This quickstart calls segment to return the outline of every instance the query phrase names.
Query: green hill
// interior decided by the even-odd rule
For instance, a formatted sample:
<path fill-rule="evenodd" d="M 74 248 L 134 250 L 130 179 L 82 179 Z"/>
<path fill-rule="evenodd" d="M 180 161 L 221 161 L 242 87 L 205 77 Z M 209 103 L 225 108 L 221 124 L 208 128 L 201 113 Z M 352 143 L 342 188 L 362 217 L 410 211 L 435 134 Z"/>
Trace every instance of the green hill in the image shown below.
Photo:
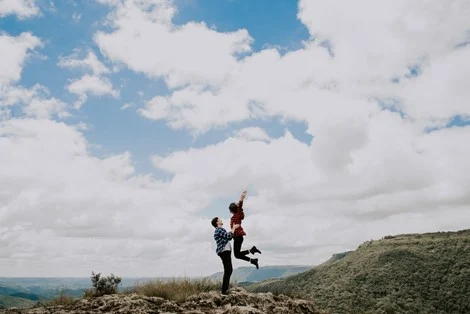
<path fill-rule="evenodd" d="M 311 268 L 311 266 L 301 266 L 288 265 L 284 266 L 264 266 L 257 269 L 254 267 L 240 267 L 234 270 L 231 277 L 231 280 L 240 283 L 257 282 L 273 278 L 281 278 L 303 272 Z M 223 272 L 218 272 L 208 277 L 209 279 L 221 281 L 223 277 Z"/>
<path fill-rule="evenodd" d="M 278 280 L 272 280 L 248 286 L 247 290 L 257 292 L 289 293 L 301 297 L 312 299 L 320 309 L 328 310 L 332 313 L 460 313 L 470 313 L 470 229 L 456 232 L 442 232 L 422 234 L 407 234 L 392 236 L 387 236 L 380 240 L 365 242 L 354 251 L 350 252 L 339 258 L 334 258 L 303 273 Z"/>
<path fill-rule="evenodd" d="M 18 297 L 4 295 L 0 295 L 0 308 L 9 308 L 13 307 L 20 308 L 28 308 L 33 306 L 38 302 L 27 299 Z"/>

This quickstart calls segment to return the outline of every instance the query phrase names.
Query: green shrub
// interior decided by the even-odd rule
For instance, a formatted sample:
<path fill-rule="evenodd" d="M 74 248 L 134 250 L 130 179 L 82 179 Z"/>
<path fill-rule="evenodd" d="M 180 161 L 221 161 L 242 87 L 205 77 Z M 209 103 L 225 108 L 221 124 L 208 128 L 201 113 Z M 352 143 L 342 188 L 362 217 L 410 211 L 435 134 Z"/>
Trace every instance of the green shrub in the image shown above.
<path fill-rule="evenodd" d="M 85 297 L 95 297 L 110 294 L 114 294 L 118 292 L 118 287 L 122 280 L 121 278 L 116 276 L 113 274 L 107 277 L 101 277 L 101 273 L 92 272 L 91 280 L 93 288 L 85 291 Z"/>

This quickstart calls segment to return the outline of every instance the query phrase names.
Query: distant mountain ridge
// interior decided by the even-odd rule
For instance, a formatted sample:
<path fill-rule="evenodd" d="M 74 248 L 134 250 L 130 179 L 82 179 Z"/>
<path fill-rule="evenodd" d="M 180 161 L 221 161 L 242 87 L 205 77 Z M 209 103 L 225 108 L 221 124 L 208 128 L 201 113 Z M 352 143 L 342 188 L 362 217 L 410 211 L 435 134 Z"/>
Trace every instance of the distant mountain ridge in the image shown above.
<path fill-rule="evenodd" d="M 47 300 L 58 296 L 62 293 L 72 297 L 82 297 L 85 290 L 91 288 L 91 281 L 90 277 L 0 277 L 0 308 L 19 307 L 17 308 L 30 307 L 40 301 Z M 146 281 L 153 278 L 148 277 L 124 277 L 120 288 L 124 289 L 132 286 L 139 281 Z M 170 278 L 161 278 L 165 280 Z"/>
<path fill-rule="evenodd" d="M 249 282 L 257 282 L 269 279 L 278 278 L 283 278 L 287 276 L 293 275 L 304 272 L 312 268 L 312 266 L 300 265 L 280 265 L 276 266 L 275 265 L 271 266 L 263 266 L 258 269 L 254 267 L 241 267 L 234 269 L 231 277 L 231 281 L 240 283 Z M 218 272 L 206 277 L 212 280 L 221 281 L 223 277 L 223 272 Z"/>
<path fill-rule="evenodd" d="M 379 240 L 367 241 L 362 244 L 354 251 L 339 255 L 305 272 L 283 279 L 271 280 L 254 284 L 246 287 L 247 291 L 258 292 L 289 293 L 298 297 L 311 299 L 321 309 L 340 314 L 353 313 L 412 313 L 421 314 L 470 313 L 470 229 L 451 232 L 439 232 L 420 234 L 412 234 L 388 235 Z"/>

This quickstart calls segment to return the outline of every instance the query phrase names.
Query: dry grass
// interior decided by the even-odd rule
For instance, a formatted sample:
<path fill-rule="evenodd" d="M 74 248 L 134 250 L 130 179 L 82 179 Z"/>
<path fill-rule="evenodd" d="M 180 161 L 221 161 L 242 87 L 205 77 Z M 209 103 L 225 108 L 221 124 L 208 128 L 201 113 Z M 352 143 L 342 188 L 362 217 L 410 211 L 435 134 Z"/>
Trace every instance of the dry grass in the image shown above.
<path fill-rule="evenodd" d="M 76 298 L 74 298 L 65 294 L 66 293 L 61 293 L 60 295 L 52 299 L 48 300 L 45 302 L 41 302 L 43 305 L 48 306 L 67 305 L 73 304 L 76 300 Z"/>
<path fill-rule="evenodd" d="M 138 283 L 135 287 L 133 292 L 147 296 L 153 296 L 175 301 L 181 301 L 185 299 L 189 296 L 203 292 L 214 291 L 219 291 L 222 283 L 206 279 L 197 279 L 181 278 L 179 279 L 173 279 L 168 281 L 156 280 L 142 283 Z"/>

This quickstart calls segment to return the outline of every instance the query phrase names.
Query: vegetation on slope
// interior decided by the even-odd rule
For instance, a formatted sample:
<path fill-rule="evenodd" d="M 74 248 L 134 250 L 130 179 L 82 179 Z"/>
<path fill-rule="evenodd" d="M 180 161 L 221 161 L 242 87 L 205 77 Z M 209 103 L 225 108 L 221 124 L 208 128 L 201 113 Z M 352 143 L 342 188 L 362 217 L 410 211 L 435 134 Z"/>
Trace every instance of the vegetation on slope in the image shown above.
<path fill-rule="evenodd" d="M 247 287 L 248 291 L 259 292 L 287 293 L 291 295 L 313 299 L 318 307 L 336 313 L 470 313 L 470 229 L 456 232 L 445 232 L 388 236 L 378 241 L 367 241 L 341 259 L 333 259 L 306 272 L 283 279 L 264 282 Z"/>
<path fill-rule="evenodd" d="M 37 302 L 24 298 L 12 296 L 2 295 L 0 295 L 0 308 L 9 308 L 13 307 L 22 308 L 28 308 L 33 306 L 38 303 Z"/>

